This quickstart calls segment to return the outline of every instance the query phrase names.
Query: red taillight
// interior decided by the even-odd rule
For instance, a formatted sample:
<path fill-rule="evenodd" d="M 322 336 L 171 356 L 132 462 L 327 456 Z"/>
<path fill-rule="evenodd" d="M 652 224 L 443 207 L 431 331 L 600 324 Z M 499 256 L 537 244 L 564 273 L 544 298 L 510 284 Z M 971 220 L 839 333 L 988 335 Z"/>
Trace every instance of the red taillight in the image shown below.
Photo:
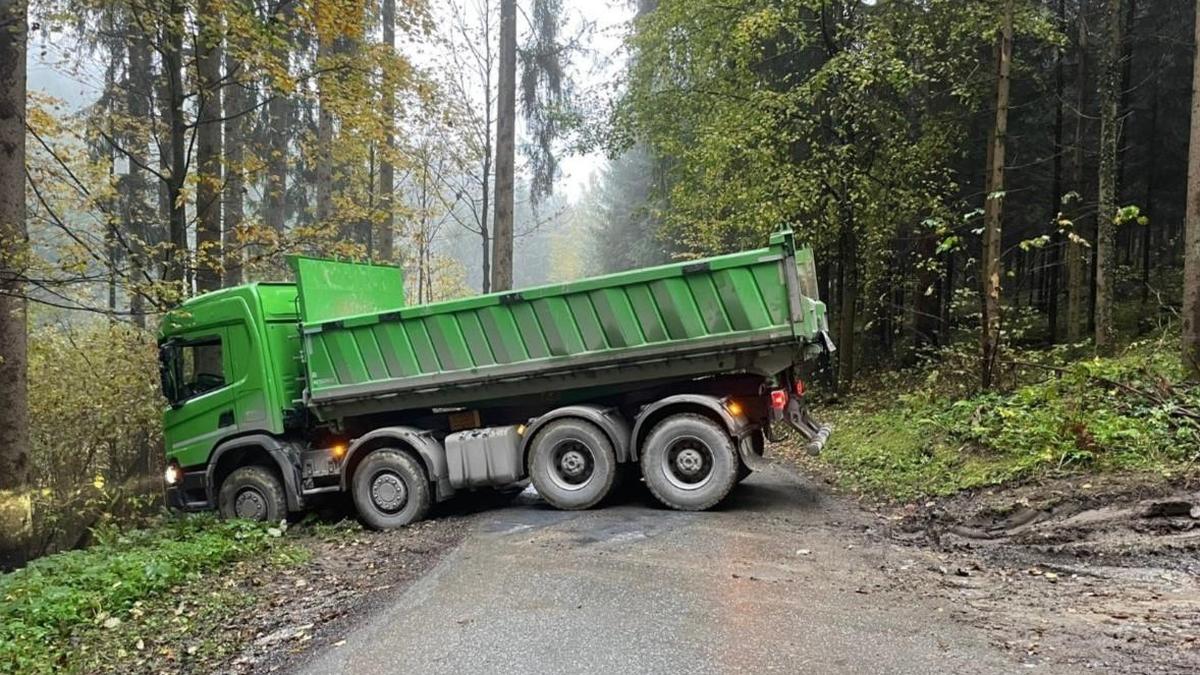
<path fill-rule="evenodd" d="M 773 390 L 771 393 L 771 406 L 774 410 L 781 411 L 785 409 L 788 402 L 788 394 L 786 390 Z"/>
<path fill-rule="evenodd" d="M 798 379 L 797 378 L 794 385 L 795 393 L 798 397 L 802 397 L 805 393 L 806 389 L 803 381 Z"/>

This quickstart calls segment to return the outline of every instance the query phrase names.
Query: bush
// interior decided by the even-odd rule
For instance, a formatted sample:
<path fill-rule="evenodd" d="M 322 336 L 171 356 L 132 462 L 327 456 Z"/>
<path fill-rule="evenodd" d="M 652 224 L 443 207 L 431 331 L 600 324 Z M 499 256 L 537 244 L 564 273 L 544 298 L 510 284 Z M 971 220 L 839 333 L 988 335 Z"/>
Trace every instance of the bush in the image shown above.
<path fill-rule="evenodd" d="M 972 487 L 1086 471 L 1139 471 L 1170 472 L 1191 466 L 1200 455 L 1200 386 L 1184 384 L 1173 344 L 1149 341 L 1131 345 L 1121 356 L 1062 361 L 1073 347 L 1019 354 L 1011 357 L 1003 374 L 1008 390 L 988 393 L 969 392 L 969 354 L 945 354 L 926 368 L 879 376 L 873 391 L 855 397 L 849 406 L 829 412 L 836 429 L 821 459 L 849 486 L 863 492 L 900 499 L 947 494 Z"/>
<path fill-rule="evenodd" d="M 159 390 L 156 346 L 152 333 L 127 324 L 95 321 L 82 325 L 46 324 L 31 333 L 29 343 L 29 396 L 31 431 L 32 500 L 34 508 L 33 535 L 28 548 L 31 556 L 72 548 L 86 541 L 89 527 L 115 518 L 130 523 L 133 517 L 153 509 L 161 498 L 161 413 L 163 405 Z"/>
<path fill-rule="evenodd" d="M 1063 470 L 1076 465 L 1091 465 L 1101 469 L 1145 469 L 1194 459 L 1200 451 L 1200 387 L 1171 383 L 1180 376 L 1173 350 L 1162 349 L 1155 342 L 1136 345 L 1120 357 L 1083 359 L 1066 367 L 1041 367 L 1053 375 L 1005 394 L 987 394 L 950 404 L 932 420 L 955 438 L 1006 456 L 1020 473 L 1046 469 Z"/>
<path fill-rule="evenodd" d="M 29 397 L 31 428 L 31 457 L 34 485 L 63 493 L 93 483 L 98 475 L 107 483 L 121 483 L 132 477 L 157 472 L 161 462 L 161 415 L 163 404 L 159 389 L 157 355 L 153 334 L 130 325 L 97 321 L 81 326 L 48 325 L 32 332 L 29 341 Z"/>
<path fill-rule="evenodd" d="M 167 595 L 176 587 L 228 562 L 260 555 L 273 546 L 280 531 L 258 524 L 241 521 L 218 521 L 208 516 L 169 520 L 155 528 L 120 533 L 111 529 L 99 531 L 96 544 L 91 548 L 52 555 L 33 562 L 25 568 L 0 577 L 0 672 L 57 672 L 73 648 L 71 640 L 79 631 L 91 628 L 113 628 L 126 618 L 136 603 Z"/>

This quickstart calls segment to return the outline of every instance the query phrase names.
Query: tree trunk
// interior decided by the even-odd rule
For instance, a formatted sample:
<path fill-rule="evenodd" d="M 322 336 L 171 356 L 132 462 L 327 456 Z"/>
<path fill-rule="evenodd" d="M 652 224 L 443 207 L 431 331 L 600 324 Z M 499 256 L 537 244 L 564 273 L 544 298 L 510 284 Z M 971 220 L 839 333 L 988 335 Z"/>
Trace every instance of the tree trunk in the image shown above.
<path fill-rule="evenodd" d="M 1146 171 L 1146 182 L 1144 202 L 1144 214 L 1147 219 L 1147 224 L 1141 227 L 1142 281 L 1141 301 L 1145 307 L 1150 301 L 1150 281 L 1152 234 L 1156 225 L 1154 218 L 1155 186 L 1157 175 L 1156 168 L 1158 164 L 1156 160 L 1159 110 L 1159 92 L 1157 75 L 1152 81 L 1150 97 L 1151 101 L 1150 120 L 1147 143 L 1149 161 Z"/>
<path fill-rule="evenodd" d="M 21 261 L 26 244 L 25 177 L 25 139 L 27 6 L 25 0 L 0 0 L 0 570 L 22 564 L 25 559 L 31 512 L 27 495 L 23 491 L 29 481 L 29 430 L 27 384 L 27 323 L 23 284 L 19 280 L 24 271 Z"/>
<path fill-rule="evenodd" d="M 268 153 L 266 164 L 266 187 L 263 204 L 264 212 L 264 222 L 274 237 L 282 236 L 285 227 L 286 217 L 286 198 L 288 163 L 288 131 L 289 108 L 285 92 L 276 90 L 271 93 L 271 101 L 267 104 L 269 121 L 267 149 Z"/>
<path fill-rule="evenodd" d="M 188 251 L 186 205 L 183 191 L 187 170 L 185 150 L 184 87 L 182 70 L 183 36 L 186 29 L 185 20 L 185 3 L 181 0 L 170 0 L 168 4 L 168 21 L 164 27 L 166 44 L 163 55 L 168 103 L 169 127 L 169 166 L 165 169 L 167 207 L 169 211 L 169 245 L 165 267 L 165 280 L 174 284 L 181 299 L 189 294 L 186 275 Z"/>
<path fill-rule="evenodd" d="M 481 269 L 482 275 L 481 290 L 484 294 L 491 292 L 491 245 L 489 225 L 490 209 L 490 178 L 493 165 L 493 147 L 491 131 L 492 123 L 492 110 L 490 105 L 487 105 L 485 115 L 482 174 L 481 183 L 481 205 L 479 222 L 481 241 Z M 490 56 L 488 60 L 489 66 L 485 74 L 485 97 L 490 96 L 491 82 Z"/>
<path fill-rule="evenodd" d="M 1182 357 L 1186 371 L 1191 379 L 1200 381 L 1200 53 L 1194 53 L 1187 183 L 1185 243 L 1184 250 L 1184 275 L 1182 349 Z M 1194 45 L 1200 51 L 1200 0 L 1196 0 L 1195 7 Z"/>
<path fill-rule="evenodd" d="M 144 328 L 147 323 L 144 290 L 148 282 L 147 247 L 153 244 L 148 225 L 151 219 L 151 213 L 145 201 L 147 184 L 143 166 L 149 166 L 148 148 L 149 139 L 140 135 L 140 129 L 135 128 L 124 141 L 130 157 L 128 173 L 124 180 L 127 218 L 124 228 L 129 243 L 130 277 L 129 294 L 130 312 L 136 324 Z M 131 27 L 129 38 L 129 69 L 126 90 L 126 106 L 129 116 L 134 120 L 145 120 L 149 118 L 153 91 L 151 68 L 151 54 L 149 41 L 139 28 Z"/>
<path fill-rule="evenodd" d="M 516 13 L 515 0 L 501 0 L 499 65 L 497 109 L 496 182 L 492 264 L 492 291 L 511 290 L 513 282 L 513 222 L 515 142 L 515 78 L 516 56 Z"/>
<path fill-rule="evenodd" d="M 845 225 L 841 233 L 839 271 L 838 338 L 837 348 L 838 362 L 838 389 L 840 393 L 847 393 L 852 386 L 855 376 L 855 331 L 858 288 L 859 283 L 857 267 L 857 242 L 851 227 Z"/>
<path fill-rule="evenodd" d="M 333 36 L 321 34 L 318 38 L 317 67 L 320 73 L 317 78 L 318 84 L 318 114 L 316 176 L 316 203 L 315 218 L 318 226 L 323 227 L 330 225 L 329 220 L 332 214 L 333 178 L 333 134 L 332 85 L 333 76 L 329 71 L 332 67 L 331 60 L 334 55 Z"/>
<path fill-rule="evenodd" d="M 1059 305 L 1059 291 L 1063 250 L 1063 238 L 1058 224 L 1061 219 L 1061 203 L 1063 187 L 1063 162 L 1064 146 L 1063 142 L 1065 81 L 1063 59 L 1063 49 L 1056 49 L 1055 62 L 1055 88 L 1056 94 L 1054 132 L 1054 154 L 1051 205 L 1050 241 L 1045 269 L 1047 280 L 1045 285 L 1046 299 L 1045 305 L 1048 321 L 1048 343 L 1053 344 L 1058 341 Z M 1058 0 L 1057 12 L 1058 26 L 1062 29 L 1066 29 L 1065 0 Z"/>
<path fill-rule="evenodd" d="M 199 293 L 219 289 L 222 281 L 221 214 L 222 154 L 221 101 L 221 19 L 213 0 L 199 0 L 197 7 L 198 30 L 196 63 L 198 98 L 196 156 L 198 175 L 196 195 L 196 285 Z"/>
<path fill-rule="evenodd" d="M 394 231 L 395 225 L 394 202 L 394 171 L 393 158 L 396 146 L 395 131 L 395 84 L 391 77 L 383 77 L 383 114 L 386 126 L 384 142 L 385 149 L 380 168 L 379 190 L 380 194 L 380 207 L 383 211 L 383 216 L 380 221 L 378 237 L 378 258 L 386 262 L 391 262 L 394 257 Z M 390 55 L 395 48 L 395 0 L 382 0 L 382 20 L 383 42 Z"/>
<path fill-rule="evenodd" d="M 1076 74 L 1076 115 L 1071 165 L 1072 171 L 1071 181 L 1072 189 L 1076 194 L 1072 229 L 1066 243 L 1066 256 L 1068 296 L 1066 331 L 1067 341 L 1074 343 L 1083 340 L 1086 314 L 1089 304 L 1088 272 L 1089 268 L 1088 249 L 1082 242 L 1082 208 L 1084 189 L 1084 154 L 1083 150 L 1087 85 L 1086 69 L 1088 38 L 1086 20 L 1086 1 L 1080 0 L 1078 14 L 1076 19 L 1078 40 L 1077 48 L 1079 61 Z"/>
<path fill-rule="evenodd" d="M 1000 307 L 1001 295 L 1001 270 L 1000 257 L 1005 179 L 1004 171 L 1008 114 L 1013 32 L 1013 0 L 1005 0 L 1001 30 L 997 47 L 997 77 L 995 118 L 988 149 L 988 171 L 985 190 L 984 227 L 981 279 L 982 283 L 981 383 L 984 390 L 992 387 L 999 348 L 1001 325 Z"/>
<path fill-rule="evenodd" d="M 1132 128 L 1136 115 L 1136 108 L 1131 102 L 1134 86 L 1132 82 L 1132 70 L 1135 39 L 1134 31 L 1137 9 L 1137 0 L 1126 0 L 1122 23 L 1121 73 L 1120 86 L 1118 93 L 1118 121 L 1117 158 L 1118 176 L 1114 193 L 1116 202 L 1121 202 L 1123 195 L 1127 194 L 1129 185 L 1128 175 L 1129 169 L 1126 159 L 1127 145 L 1121 141 L 1121 128 Z M 1132 265 L 1132 258 L 1135 230 L 1127 226 L 1117 228 L 1117 238 L 1122 241 L 1122 264 L 1127 266 Z"/>
<path fill-rule="evenodd" d="M 237 46 L 228 45 L 225 54 L 225 65 L 227 84 L 223 91 L 225 120 L 223 129 L 224 140 L 225 177 L 222 214 L 223 220 L 224 286 L 232 286 L 242 283 L 244 250 L 244 198 L 246 180 L 244 147 L 247 141 L 247 122 L 252 112 L 247 77 L 237 52 Z"/>
<path fill-rule="evenodd" d="M 1106 30 L 1101 72 L 1100 93 L 1100 162 L 1098 195 L 1099 205 L 1097 219 L 1095 296 L 1095 345 L 1098 352 L 1105 353 L 1112 351 L 1115 336 L 1112 316 L 1114 296 L 1117 198 L 1118 158 L 1118 113 L 1120 78 L 1122 0 L 1107 0 L 1105 15 Z"/>

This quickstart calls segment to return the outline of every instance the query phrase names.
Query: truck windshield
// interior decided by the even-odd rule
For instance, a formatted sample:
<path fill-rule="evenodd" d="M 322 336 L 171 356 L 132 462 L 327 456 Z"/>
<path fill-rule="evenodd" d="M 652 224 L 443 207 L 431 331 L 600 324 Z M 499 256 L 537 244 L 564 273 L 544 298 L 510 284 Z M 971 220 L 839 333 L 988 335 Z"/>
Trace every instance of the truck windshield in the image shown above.
<path fill-rule="evenodd" d="M 163 394 L 172 405 L 225 386 L 224 379 L 221 338 L 214 336 L 197 340 L 180 343 L 165 343 L 160 350 Z"/>

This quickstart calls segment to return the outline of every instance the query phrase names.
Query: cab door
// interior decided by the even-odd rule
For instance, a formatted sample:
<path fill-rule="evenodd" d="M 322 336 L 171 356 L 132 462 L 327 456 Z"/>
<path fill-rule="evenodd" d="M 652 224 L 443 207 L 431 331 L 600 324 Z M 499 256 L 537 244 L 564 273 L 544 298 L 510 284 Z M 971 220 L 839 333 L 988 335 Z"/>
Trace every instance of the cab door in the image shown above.
<path fill-rule="evenodd" d="M 221 327 L 175 337 L 165 348 L 173 350 L 170 360 L 171 376 L 173 380 L 170 407 L 164 414 L 164 435 L 167 459 L 175 459 L 184 468 L 205 463 L 217 441 L 234 430 L 236 426 L 235 407 L 238 389 L 230 354 L 228 328 Z"/>

